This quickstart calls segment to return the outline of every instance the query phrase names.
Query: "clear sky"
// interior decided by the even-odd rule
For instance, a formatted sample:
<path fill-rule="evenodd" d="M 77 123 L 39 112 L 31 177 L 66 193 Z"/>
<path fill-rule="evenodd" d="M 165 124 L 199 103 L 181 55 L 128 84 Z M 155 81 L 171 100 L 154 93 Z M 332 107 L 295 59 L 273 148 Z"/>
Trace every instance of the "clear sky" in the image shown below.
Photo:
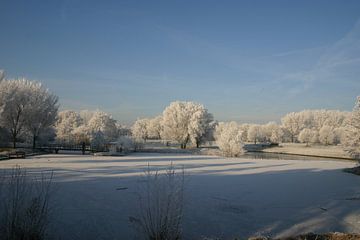
<path fill-rule="evenodd" d="M 195 1 L 148 0 L 140 1 L 89 1 L 69 0 L 33 1 L 0 0 L 0 69 L 4 69 L 8 78 L 22 77 L 40 81 L 58 95 L 63 109 L 100 109 L 110 113 L 121 122 L 130 123 L 138 117 L 150 117 L 160 114 L 172 100 L 190 100 L 202 103 L 220 120 L 233 120 L 241 122 L 258 122 L 277 121 L 286 112 L 320 108 L 351 110 L 356 96 L 360 94 L 360 0 L 336 1 L 328 0 L 276 1 L 258 0 L 240 1 L 213 0 Z"/>

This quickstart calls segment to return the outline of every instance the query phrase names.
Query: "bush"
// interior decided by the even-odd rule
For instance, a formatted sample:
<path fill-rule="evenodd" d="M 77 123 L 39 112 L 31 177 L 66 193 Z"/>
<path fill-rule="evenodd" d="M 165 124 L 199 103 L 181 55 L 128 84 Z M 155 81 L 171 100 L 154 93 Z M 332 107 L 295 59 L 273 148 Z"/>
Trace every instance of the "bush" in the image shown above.
<path fill-rule="evenodd" d="M 223 155 L 227 157 L 236 157 L 244 153 L 243 147 L 242 136 L 242 132 L 239 126 L 236 122 L 230 122 L 228 123 L 220 123 L 216 128 L 215 136 L 216 142 Z"/>

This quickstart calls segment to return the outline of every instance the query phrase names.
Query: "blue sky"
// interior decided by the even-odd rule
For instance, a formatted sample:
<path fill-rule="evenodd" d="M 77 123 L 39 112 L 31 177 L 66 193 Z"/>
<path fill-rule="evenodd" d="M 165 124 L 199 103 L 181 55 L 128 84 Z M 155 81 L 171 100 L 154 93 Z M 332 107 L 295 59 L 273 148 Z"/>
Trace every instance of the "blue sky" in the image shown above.
<path fill-rule="evenodd" d="M 360 0 L 337 1 L 328 0 L 280 1 L 253 0 L 245 1 L 90 1 L 68 0 L 38 1 L 0 0 L 0 69 L 4 69 L 8 78 L 22 77 L 40 81 L 58 95 L 63 109 L 100 109 L 110 113 L 121 122 L 130 123 L 139 117 L 151 117 L 160 114 L 172 100 L 190 100 L 202 103 L 220 120 L 233 120 L 241 122 L 258 122 L 277 121 L 287 112 L 318 108 L 352 110 L 356 96 L 360 94 Z"/>

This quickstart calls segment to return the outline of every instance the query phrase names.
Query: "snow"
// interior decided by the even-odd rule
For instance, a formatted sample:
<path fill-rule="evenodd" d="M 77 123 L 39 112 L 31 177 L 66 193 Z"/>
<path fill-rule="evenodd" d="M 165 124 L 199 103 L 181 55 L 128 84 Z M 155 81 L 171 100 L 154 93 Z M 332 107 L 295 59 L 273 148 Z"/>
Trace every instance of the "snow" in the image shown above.
<path fill-rule="evenodd" d="M 350 158 L 348 154 L 344 151 L 342 146 L 338 145 L 334 146 L 330 145 L 325 146 L 323 145 L 314 144 L 310 144 L 310 146 L 306 146 L 306 144 L 296 143 L 283 143 L 276 147 L 266 148 L 262 150 L 263 152 L 276 153 L 298 154 L 305 155 L 322 156 L 326 157 L 345 158 Z"/>
<path fill-rule="evenodd" d="M 56 203 L 54 229 L 64 239 L 134 239 L 135 232 L 129 221 L 129 216 L 136 216 L 138 207 L 137 200 L 138 185 L 142 174 L 149 164 L 153 169 L 165 169 L 171 162 L 177 167 L 184 167 L 186 172 L 184 225 L 183 223 L 184 239 L 199 239 L 203 236 L 229 239 L 236 236 L 245 237 L 259 235 L 282 236 L 312 231 L 317 232 L 335 231 L 360 232 L 360 205 L 356 198 L 360 196 L 360 177 L 340 171 L 344 168 L 352 167 L 356 164 L 350 161 L 324 160 L 315 161 L 303 160 L 266 160 L 181 154 L 164 154 L 138 153 L 122 157 L 59 154 L 38 156 L 31 158 L 0 161 L 0 170 L 11 168 L 17 164 L 28 169 L 28 174 L 36 174 L 42 171 L 54 171 L 57 191 L 54 197 Z"/>

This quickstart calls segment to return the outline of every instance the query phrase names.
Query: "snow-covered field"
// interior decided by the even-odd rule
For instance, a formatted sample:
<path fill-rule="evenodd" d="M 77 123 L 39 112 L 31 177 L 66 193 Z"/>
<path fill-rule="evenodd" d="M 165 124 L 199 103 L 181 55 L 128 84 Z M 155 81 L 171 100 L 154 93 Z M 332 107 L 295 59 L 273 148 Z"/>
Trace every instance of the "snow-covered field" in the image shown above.
<path fill-rule="evenodd" d="M 276 147 L 266 148 L 261 151 L 268 152 L 281 153 L 292 154 L 309 155 L 318 156 L 331 157 L 346 158 L 350 158 L 350 156 L 344 151 L 342 146 L 338 145 L 314 145 L 306 146 L 306 144 L 298 143 L 283 143 L 278 147 Z"/>
<path fill-rule="evenodd" d="M 353 167 L 356 163 L 348 161 L 266 160 L 238 158 L 224 158 L 212 156 L 173 154 L 159 154 L 139 153 L 123 157 L 116 157 L 69 155 L 64 154 L 39 156 L 32 158 L 0 161 L 0 169 L 11 168 L 17 164 L 28 169 L 29 174 L 35 174 L 41 171 L 54 171 L 57 192 L 54 197 L 57 205 L 54 226 L 62 239 L 134 239 L 134 230 L 129 221 L 129 216 L 136 216 L 138 207 L 137 198 L 141 176 L 148 165 L 156 169 L 165 169 L 171 162 L 178 167 L 184 167 L 186 172 L 184 225 L 183 225 L 184 239 L 198 239 L 202 236 L 228 238 L 239 236 L 244 237 L 259 235 L 281 236 L 311 231 L 318 232 L 335 231 L 360 232 L 360 177 L 342 172 L 342 168 Z"/>

